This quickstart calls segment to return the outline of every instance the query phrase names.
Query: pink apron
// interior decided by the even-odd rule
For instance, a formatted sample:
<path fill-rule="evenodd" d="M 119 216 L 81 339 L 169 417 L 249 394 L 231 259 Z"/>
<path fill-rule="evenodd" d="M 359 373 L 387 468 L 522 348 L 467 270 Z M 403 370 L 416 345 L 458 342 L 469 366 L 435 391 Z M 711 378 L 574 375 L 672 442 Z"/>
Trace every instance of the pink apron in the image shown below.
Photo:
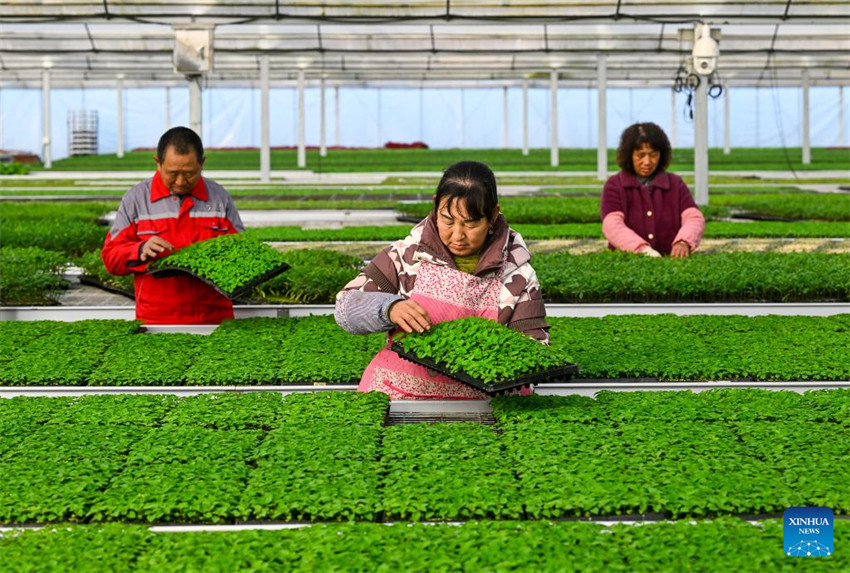
<path fill-rule="evenodd" d="M 497 320 L 501 285 L 501 272 L 489 278 L 481 278 L 444 265 L 437 265 L 422 261 L 415 284 L 409 298 L 419 303 L 428 313 L 433 324 L 473 316 Z M 366 369 L 358 387 L 359 392 L 378 391 L 388 394 L 392 400 L 456 399 L 460 400 L 489 399 L 488 395 L 473 388 L 401 358 L 389 348 L 393 338 L 402 329 L 396 329 L 391 333 L 386 347 L 379 352 Z"/>

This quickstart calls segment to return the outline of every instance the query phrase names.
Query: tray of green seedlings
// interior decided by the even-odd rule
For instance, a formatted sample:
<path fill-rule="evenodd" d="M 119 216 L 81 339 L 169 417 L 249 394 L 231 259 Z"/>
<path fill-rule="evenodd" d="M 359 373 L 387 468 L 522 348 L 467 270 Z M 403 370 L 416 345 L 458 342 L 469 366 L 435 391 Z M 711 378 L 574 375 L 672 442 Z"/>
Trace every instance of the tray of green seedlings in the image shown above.
<path fill-rule="evenodd" d="M 578 368 L 563 350 L 550 347 L 494 321 L 477 316 L 436 324 L 428 332 L 405 334 L 396 338 L 391 347 L 400 357 L 445 375 L 488 394 L 496 394 L 524 386 L 564 381 L 577 372 Z"/>
<path fill-rule="evenodd" d="M 284 261 L 284 255 L 268 245 L 243 234 L 229 234 L 193 244 L 161 259 L 155 260 L 148 268 L 148 273 L 159 278 L 183 274 L 192 276 L 209 285 L 223 295 L 231 299 L 237 298 L 248 292 L 254 287 L 284 272 L 291 267 Z"/>

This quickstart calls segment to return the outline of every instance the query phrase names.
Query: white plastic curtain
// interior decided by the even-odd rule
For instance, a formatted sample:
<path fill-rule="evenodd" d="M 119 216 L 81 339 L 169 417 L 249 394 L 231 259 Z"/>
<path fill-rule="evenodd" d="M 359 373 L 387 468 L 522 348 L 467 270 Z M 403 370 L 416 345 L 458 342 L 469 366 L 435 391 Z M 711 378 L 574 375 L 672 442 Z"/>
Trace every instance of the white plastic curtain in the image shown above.
<path fill-rule="evenodd" d="M 405 142 L 423 141 L 432 148 L 496 148 L 502 146 L 502 88 L 437 89 L 433 88 L 385 89 L 340 87 L 340 146 L 377 148 L 390 141 Z M 802 143 L 802 89 L 766 87 L 756 88 L 730 88 L 731 147 L 800 147 Z M 203 91 L 203 139 L 206 147 L 258 147 L 260 143 L 260 90 L 212 88 Z M 125 149 L 152 148 L 168 126 L 189 124 L 188 88 L 170 88 L 170 118 L 165 117 L 166 89 L 124 89 Z M 54 160 L 68 155 L 67 115 L 72 110 L 97 110 L 99 114 L 99 153 L 114 153 L 117 147 L 116 91 L 112 89 L 56 89 L 51 92 L 51 135 Z M 41 153 L 41 90 L 0 89 L 0 148 Z M 616 147 L 621 131 L 635 121 L 654 121 L 670 133 L 671 97 L 668 88 L 608 89 L 608 147 Z M 558 95 L 559 145 L 564 148 L 596 148 L 597 106 L 596 89 L 561 88 Z M 811 87 L 810 92 L 811 143 L 813 147 L 849 145 L 850 128 L 850 94 L 845 87 L 844 141 L 839 141 L 839 87 Z M 270 90 L 271 146 L 297 146 L 297 104 L 295 88 Z M 544 88 L 529 89 L 529 146 L 543 148 L 549 147 L 549 90 Z M 508 89 L 510 147 L 520 149 L 522 141 L 522 91 L 518 86 Z M 318 146 L 320 138 L 319 89 L 305 89 L 307 145 Z M 693 122 L 688 118 L 685 94 L 676 94 L 677 138 L 674 147 L 693 147 Z M 709 145 L 714 148 L 723 147 L 723 97 L 709 101 Z M 329 86 L 326 92 L 327 145 L 335 145 L 334 89 Z"/>

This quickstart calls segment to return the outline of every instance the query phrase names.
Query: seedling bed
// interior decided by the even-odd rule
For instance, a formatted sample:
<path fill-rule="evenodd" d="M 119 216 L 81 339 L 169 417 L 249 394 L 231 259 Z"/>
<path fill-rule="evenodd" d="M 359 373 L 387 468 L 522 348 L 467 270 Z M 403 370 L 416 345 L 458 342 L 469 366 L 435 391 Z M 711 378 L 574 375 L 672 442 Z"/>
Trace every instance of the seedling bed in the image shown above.
<path fill-rule="evenodd" d="M 399 343 L 394 342 L 390 348 L 402 358 L 440 373 L 488 394 L 493 395 L 524 386 L 551 383 L 562 383 L 578 371 L 578 367 L 573 364 L 537 372 L 512 379 L 488 384 L 461 371 L 453 372 L 444 365 L 429 358 L 419 357 L 415 352 L 406 352 Z"/>
<path fill-rule="evenodd" d="M 290 265 L 282 263 L 267 272 L 254 278 L 240 286 L 236 288 L 231 292 L 226 291 L 210 280 L 196 274 L 189 269 L 184 267 L 170 267 L 159 269 L 151 269 L 146 272 L 151 275 L 157 278 L 163 278 L 181 275 L 188 275 L 199 280 L 208 285 L 224 296 L 232 300 L 241 297 L 258 285 L 273 278 L 278 275 L 290 269 Z"/>

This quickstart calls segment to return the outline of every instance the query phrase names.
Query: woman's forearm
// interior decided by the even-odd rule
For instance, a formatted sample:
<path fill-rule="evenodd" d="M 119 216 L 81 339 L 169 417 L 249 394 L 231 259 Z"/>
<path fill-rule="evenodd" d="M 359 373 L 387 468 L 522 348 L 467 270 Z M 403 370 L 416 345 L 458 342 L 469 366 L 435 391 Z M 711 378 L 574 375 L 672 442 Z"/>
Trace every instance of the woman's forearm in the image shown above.
<path fill-rule="evenodd" d="M 618 250 L 635 253 L 640 252 L 649 243 L 627 226 L 625 222 L 624 213 L 620 211 L 614 211 L 605 216 L 602 223 L 602 230 L 605 237 L 612 246 Z"/>
<path fill-rule="evenodd" d="M 351 334 L 369 334 L 391 330 L 395 325 L 388 320 L 387 312 L 390 305 L 397 300 L 404 300 L 402 296 L 396 294 L 377 292 L 366 292 L 358 290 L 347 290 L 339 293 L 337 297 L 334 316 L 338 325 Z"/>
<path fill-rule="evenodd" d="M 681 217 L 682 224 L 679 231 L 672 242 L 674 244 L 680 241 L 685 241 L 690 247 L 691 251 L 696 250 L 702 240 L 706 225 L 704 217 L 698 208 L 693 207 L 683 210 Z"/>

